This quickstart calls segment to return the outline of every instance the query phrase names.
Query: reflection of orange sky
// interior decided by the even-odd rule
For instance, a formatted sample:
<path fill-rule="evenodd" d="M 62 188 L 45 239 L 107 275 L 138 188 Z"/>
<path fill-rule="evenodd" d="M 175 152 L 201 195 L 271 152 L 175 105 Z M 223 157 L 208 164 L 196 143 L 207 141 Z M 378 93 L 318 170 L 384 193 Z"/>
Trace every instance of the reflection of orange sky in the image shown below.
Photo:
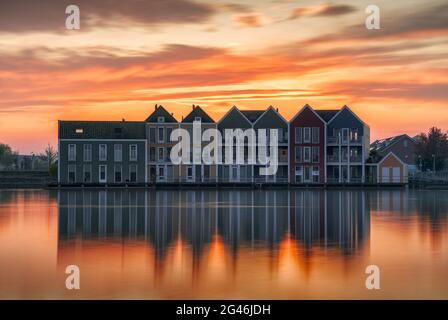
<path fill-rule="evenodd" d="M 306 102 L 318 109 L 326 108 L 335 109 L 347 104 L 370 126 L 372 139 L 405 133 L 415 135 L 435 125 L 447 129 L 447 60 L 446 26 L 428 28 L 424 23 L 413 27 L 405 21 L 412 21 L 426 10 L 436 10 L 444 1 L 434 0 L 431 5 L 417 4 L 411 6 L 405 1 L 378 1 L 388 31 L 369 32 L 358 28 L 367 2 L 361 1 L 344 15 L 317 15 L 331 4 L 301 3 L 302 11 L 296 11 L 298 5 L 291 1 L 274 4 L 270 1 L 258 1 L 248 5 L 253 17 L 260 17 L 260 21 L 242 24 L 238 14 L 211 1 L 202 0 L 216 12 L 210 19 L 187 24 L 169 23 L 157 27 L 156 33 L 152 27 L 82 29 L 68 34 L 45 32 L 0 33 L 0 43 L 4 44 L 0 50 L 0 142 L 7 143 L 22 152 L 41 152 L 48 142 L 57 143 L 57 119 L 96 120 L 144 120 L 151 112 L 155 103 L 165 105 L 179 120 L 189 112 L 191 104 L 199 104 L 217 120 L 234 104 L 242 108 L 263 109 L 270 105 L 276 106 L 288 121 Z M 118 18 L 113 21 L 119 26 L 124 23 Z M 298 12 L 304 16 L 292 18 Z M 125 20 L 128 27 L 131 20 Z"/>
<path fill-rule="evenodd" d="M 447 298 L 446 282 L 448 259 L 448 228 L 440 220 L 438 229 L 432 228 L 433 222 L 410 212 L 404 217 L 396 218 L 398 211 L 372 211 L 370 238 L 353 252 L 348 255 L 339 247 L 307 246 L 286 233 L 278 245 L 270 250 L 268 246 L 240 243 L 236 251 L 227 244 L 221 236 L 217 235 L 199 252 L 194 253 L 190 244 L 181 238 L 174 240 L 165 252 L 157 254 L 152 243 L 141 239 L 76 239 L 58 242 L 57 199 L 48 197 L 46 192 L 20 191 L 0 205 L 0 297 L 5 298 L 166 298 L 170 299 L 191 298 L 356 298 Z M 364 269 L 368 264 L 377 264 L 381 270 L 381 290 L 375 292 L 367 291 L 364 287 L 365 276 Z M 81 291 L 69 291 L 65 289 L 65 267 L 71 264 L 79 265 L 81 272 Z"/>

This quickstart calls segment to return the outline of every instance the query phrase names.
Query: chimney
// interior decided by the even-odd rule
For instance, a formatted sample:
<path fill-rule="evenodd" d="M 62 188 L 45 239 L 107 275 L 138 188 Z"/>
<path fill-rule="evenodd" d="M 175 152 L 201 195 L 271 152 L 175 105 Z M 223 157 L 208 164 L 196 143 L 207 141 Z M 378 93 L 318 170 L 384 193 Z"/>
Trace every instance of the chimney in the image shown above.
<path fill-rule="evenodd" d="M 122 118 L 122 122 L 125 122 L 125 120 L 126 119 Z"/>
<path fill-rule="evenodd" d="M 192 108 L 193 111 L 195 109 L 195 105 L 193 103 Z"/>
<path fill-rule="evenodd" d="M 277 107 L 276 110 L 277 114 L 279 110 Z"/>
<path fill-rule="evenodd" d="M 155 110 L 159 109 L 158 108 L 158 105 L 156 103 L 155 105 Z"/>
<path fill-rule="evenodd" d="M 182 122 L 184 120 L 184 116 L 182 116 L 181 119 Z"/>

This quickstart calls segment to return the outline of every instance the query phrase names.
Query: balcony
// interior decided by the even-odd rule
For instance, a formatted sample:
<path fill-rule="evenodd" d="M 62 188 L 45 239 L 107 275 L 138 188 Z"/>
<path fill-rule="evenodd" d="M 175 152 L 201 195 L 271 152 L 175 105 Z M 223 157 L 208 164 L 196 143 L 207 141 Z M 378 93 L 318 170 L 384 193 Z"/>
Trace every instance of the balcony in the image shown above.
<path fill-rule="evenodd" d="M 362 156 L 360 155 L 354 155 L 350 156 L 350 162 L 357 162 L 361 163 L 362 161 Z"/>
<path fill-rule="evenodd" d="M 327 162 L 337 162 L 335 163 L 339 162 L 339 157 L 336 153 L 335 155 L 327 155 Z"/>

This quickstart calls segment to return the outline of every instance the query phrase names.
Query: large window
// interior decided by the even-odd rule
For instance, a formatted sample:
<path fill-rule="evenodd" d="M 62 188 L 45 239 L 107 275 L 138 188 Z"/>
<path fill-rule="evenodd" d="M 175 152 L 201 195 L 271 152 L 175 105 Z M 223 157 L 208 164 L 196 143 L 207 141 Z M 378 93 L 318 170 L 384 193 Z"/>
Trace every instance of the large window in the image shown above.
<path fill-rule="evenodd" d="M 318 147 L 313 147 L 312 150 L 312 162 L 315 163 L 319 163 L 320 157 L 320 148 Z"/>
<path fill-rule="evenodd" d="M 84 162 L 91 162 L 92 160 L 92 145 L 90 144 L 84 144 Z"/>
<path fill-rule="evenodd" d="M 114 164 L 114 181 L 117 183 L 121 183 L 122 181 L 122 166 L 120 164 L 116 164 L 115 166 Z"/>
<path fill-rule="evenodd" d="M 311 148 L 309 147 L 304 147 L 303 150 L 304 154 L 303 155 L 303 162 L 311 162 Z"/>
<path fill-rule="evenodd" d="M 129 181 L 132 182 L 137 182 L 137 165 L 135 164 L 131 164 L 129 168 Z"/>
<path fill-rule="evenodd" d="M 163 142 L 165 141 L 164 132 L 165 132 L 163 127 L 159 127 L 158 130 L 158 142 Z"/>
<path fill-rule="evenodd" d="M 68 161 L 76 161 L 76 145 L 74 144 L 69 144 L 68 147 Z"/>
<path fill-rule="evenodd" d="M 84 164 L 83 167 L 83 181 L 84 183 L 88 183 L 92 182 L 92 168 L 91 164 Z"/>
<path fill-rule="evenodd" d="M 302 163 L 302 147 L 295 147 L 295 158 L 296 162 L 300 163 L 301 161 Z"/>
<path fill-rule="evenodd" d="M 76 181 L 76 165 L 72 164 L 69 164 L 68 167 L 68 179 L 69 183 L 75 183 Z"/>
<path fill-rule="evenodd" d="M 318 183 L 319 181 L 319 168 L 318 166 L 314 166 L 312 170 L 312 178 L 313 182 Z"/>
<path fill-rule="evenodd" d="M 314 144 L 318 144 L 319 142 L 319 127 L 313 127 L 312 130 L 312 143 Z"/>
<path fill-rule="evenodd" d="M 311 128 L 309 127 L 305 127 L 303 131 L 304 131 L 304 135 L 303 140 L 304 143 L 311 143 Z"/>
<path fill-rule="evenodd" d="M 158 150 L 158 161 L 160 162 L 164 161 L 165 149 L 161 147 L 159 147 Z"/>
<path fill-rule="evenodd" d="M 304 181 L 307 182 L 311 182 L 311 170 L 312 168 L 308 166 L 304 167 Z"/>
<path fill-rule="evenodd" d="M 107 166 L 105 165 L 100 165 L 99 168 L 99 182 L 103 182 L 102 183 L 106 182 L 107 172 Z"/>
<path fill-rule="evenodd" d="M 155 162 L 156 160 L 156 148 L 154 147 L 150 147 L 149 150 L 149 158 L 151 162 Z"/>
<path fill-rule="evenodd" d="M 302 143 L 302 128 L 300 127 L 296 127 L 295 130 L 295 142 L 298 143 Z"/>
<path fill-rule="evenodd" d="M 105 144 L 100 144 L 99 147 L 99 161 L 107 161 L 107 145 Z"/>
<path fill-rule="evenodd" d="M 130 151 L 129 155 L 130 161 L 137 161 L 137 145 L 134 144 L 129 146 L 129 153 Z"/>
<path fill-rule="evenodd" d="M 167 127 L 166 130 L 166 138 L 167 142 L 171 141 L 171 135 L 173 128 L 171 127 Z"/>
<path fill-rule="evenodd" d="M 156 141 L 156 128 L 154 127 L 150 127 L 149 130 L 149 139 L 150 143 L 155 143 Z"/>
<path fill-rule="evenodd" d="M 115 144 L 114 147 L 114 161 L 117 162 L 121 162 L 122 160 L 122 145 L 120 144 Z"/>

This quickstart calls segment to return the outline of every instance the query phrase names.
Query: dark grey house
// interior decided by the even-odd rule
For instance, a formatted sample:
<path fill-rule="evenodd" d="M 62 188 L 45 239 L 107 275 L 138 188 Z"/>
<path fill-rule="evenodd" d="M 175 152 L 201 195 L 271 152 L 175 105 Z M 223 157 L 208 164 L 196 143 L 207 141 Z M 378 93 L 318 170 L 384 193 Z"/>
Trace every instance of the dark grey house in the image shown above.
<path fill-rule="evenodd" d="M 108 185 L 143 184 L 147 182 L 146 163 L 147 152 L 145 132 L 145 123 L 141 122 L 119 121 L 58 121 L 59 146 L 58 181 L 59 185 Z"/>
<path fill-rule="evenodd" d="M 327 139 L 326 143 L 327 163 L 327 170 L 326 174 L 328 183 L 364 183 L 366 174 L 365 171 L 365 163 L 369 155 L 370 143 L 370 129 L 349 107 L 344 106 L 336 113 L 331 110 L 316 110 L 320 117 L 324 119 L 327 123 Z"/>

